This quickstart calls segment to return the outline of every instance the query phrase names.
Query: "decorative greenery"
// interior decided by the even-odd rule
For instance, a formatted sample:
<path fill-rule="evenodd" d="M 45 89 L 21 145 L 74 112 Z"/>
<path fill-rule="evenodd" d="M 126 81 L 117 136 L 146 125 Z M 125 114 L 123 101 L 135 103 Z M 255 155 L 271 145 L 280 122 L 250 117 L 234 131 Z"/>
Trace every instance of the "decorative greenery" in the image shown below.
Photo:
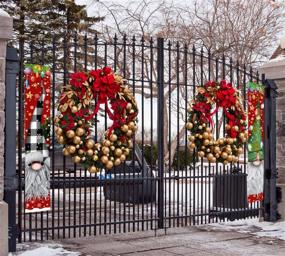
<path fill-rule="evenodd" d="M 58 109 L 61 113 L 55 118 L 56 132 L 58 143 L 65 145 L 63 152 L 66 156 L 71 155 L 74 162 L 83 164 L 91 173 L 96 172 L 102 168 L 110 169 L 114 166 L 119 165 L 126 160 L 132 146 L 132 137 L 137 129 L 137 117 L 138 111 L 135 99 L 122 77 L 114 73 L 108 66 L 103 69 L 93 70 L 88 73 L 79 72 L 72 74 L 69 84 L 63 88 L 61 95 Z M 96 143 L 90 136 L 91 128 L 97 120 L 94 118 L 98 112 L 99 108 L 103 103 L 109 118 L 113 121 L 112 125 L 105 131 L 102 143 Z M 109 108 L 108 103 L 110 103 L 113 113 Z"/>
<path fill-rule="evenodd" d="M 189 146 L 192 150 L 196 148 L 200 157 L 207 157 L 208 161 L 212 162 L 233 163 L 238 161 L 238 157 L 243 151 L 243 143 L 245 143 L 247 139 L 246 124 L 246 116 L 242 106 L 238 91 L 231 84 L 223 80 L 219 83 L 211 81 L 208 82 L 204 85 L 197 88 L 197 94 L 188 110 L 188 122 L 185 127 L 192 132 L 189 138 L 190 144 Z M 213 126 L 212 116 L 220 109 L 218 108 L 222 108 L 225 118 L 225 122 L 226 134 L 224 138 L 220 138 L 217 140 L 213 140 L 212 128 L 207 126 L 209 125 Z M 211 108 L 215 108 L 213 112 Z"/>

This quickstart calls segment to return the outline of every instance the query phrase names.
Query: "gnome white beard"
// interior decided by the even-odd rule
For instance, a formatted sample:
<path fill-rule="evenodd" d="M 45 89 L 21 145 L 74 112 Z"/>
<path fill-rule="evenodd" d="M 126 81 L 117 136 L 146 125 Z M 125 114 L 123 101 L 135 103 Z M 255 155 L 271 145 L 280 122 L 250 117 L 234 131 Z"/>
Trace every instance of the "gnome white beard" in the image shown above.
<path fill-rule="evenodd" d="M 49 184 L 50 176 L 48 167 L 45 164 L 41 169 L 37 170 L 33 170 L 31 166 L 26 167 L 25 186 L 25 190 L 26 200 L 27 200 L 38 197 L 47 197 L 49 193 Z"/>

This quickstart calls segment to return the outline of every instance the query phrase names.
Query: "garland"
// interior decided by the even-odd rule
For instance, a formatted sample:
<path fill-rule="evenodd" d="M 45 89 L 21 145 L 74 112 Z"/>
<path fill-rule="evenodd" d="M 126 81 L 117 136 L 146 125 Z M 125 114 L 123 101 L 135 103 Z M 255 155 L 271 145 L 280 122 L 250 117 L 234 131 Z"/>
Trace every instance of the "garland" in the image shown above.
<path fill-rule="evenodd" d="M 130 152 L 132 145 L 132 138 L 137 128 L 137 117 L 138 111 L 135 99 L 122 77 L 112 72 L 111 68 L 106 67 L 102 69 L 93 70 L 88 73 L 79 72 L 72 74 L 68 85 L 64 87 L 60 97 L 58 109 L 60 113 L 55 119 L 56 128 L 55 132 L 59 143 L 65 145 L 63 152 L 65 156 L 71 155 L 75 163 L 80 163 L 92 173 L 96 172 L 103 168 L 110 169 L 123 163 Z M 112 125 L 105 131 L 103 141 L 97 144 L 91 137 L 91 127 L 93 127 L 96 121 L 95 117 L 101 105 L 104 105 L 108 116 L 112 121 Z M 109 103 L 113 111 L 109 109 Z"/>
<path fill-rule="evenodd" d="M 246 121 L 246 116 L 242 106 L 238 91 L 231 84 L 223 80 L 220 83 L 211 81 L 208 82 L 204 85 L 197 88 L 197 94 L 188 110 L 188 121 L 186 125 L 186 128 L 191 131 L 191 136 L 189 136 L 190 148 L 198 150 L 198 156 L 207 158 L 209 162 L 221 162 L 225 164 L 237 162 L 239 156 L 243 151 L 243 143 L 247 142 Z M 225 137 L 215 140 L 212 131 L 213 123 L 212 116 L 218 112 L 219 108 L 222 108 L 225 119 Z M 211 127 L 208 126 L 210 123 Z"/>

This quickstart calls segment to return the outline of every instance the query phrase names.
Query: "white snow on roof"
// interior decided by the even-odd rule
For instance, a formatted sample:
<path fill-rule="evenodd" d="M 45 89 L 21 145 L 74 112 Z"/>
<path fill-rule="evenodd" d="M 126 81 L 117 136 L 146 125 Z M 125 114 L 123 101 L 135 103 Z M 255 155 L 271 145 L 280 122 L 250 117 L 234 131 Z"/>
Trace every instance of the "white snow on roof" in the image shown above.
<path fill-rule="evenodd" d="M 0 10 L 0 16 L 3 16 L 10 17 L 8 13 L 1 9 Z"/>

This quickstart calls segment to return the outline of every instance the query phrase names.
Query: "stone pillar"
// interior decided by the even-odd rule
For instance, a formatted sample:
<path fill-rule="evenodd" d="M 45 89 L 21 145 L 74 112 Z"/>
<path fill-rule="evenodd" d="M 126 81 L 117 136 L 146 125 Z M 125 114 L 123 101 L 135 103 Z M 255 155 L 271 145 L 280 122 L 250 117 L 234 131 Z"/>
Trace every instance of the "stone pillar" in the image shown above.
<path fill-rule="evenodd" d="M 282 202 L 278 206 L 278 211 L 281 215 L 281 219 L 285 220 L 285 163 L 284 159 L 285 153 L 285 48 L 282 54 L 276 58 L 271 60 L 265 64 L 259 69 L 260 73 L 264 73 L 267 79 L 273 79 L 276 83 L 278 87 L 278 96 L 276 100 L 276 130 L 277 134 L 276 143 L 276 164 L 278 169 L 278 173 L 277 186 L 281 187 L 282 191 L 283 198 Z M 281 46 L 282 48 L 282 41 Z"/>
<path fill-rule="evenodd" d="M 0 232 L 0 256 L 8 256 L 8 205 L 3 201 L 4 189 L 4 142 L 5 134 L 4 136 L 5 114 L 4 110 L 5 104 L 5 73 L 6 55 L 6 51 L 7 41 L 12 38 L 13 28 L 13 21 L 11 17 L 7 13 L 0 9 L 0 221 L 1 225 Z"/>

